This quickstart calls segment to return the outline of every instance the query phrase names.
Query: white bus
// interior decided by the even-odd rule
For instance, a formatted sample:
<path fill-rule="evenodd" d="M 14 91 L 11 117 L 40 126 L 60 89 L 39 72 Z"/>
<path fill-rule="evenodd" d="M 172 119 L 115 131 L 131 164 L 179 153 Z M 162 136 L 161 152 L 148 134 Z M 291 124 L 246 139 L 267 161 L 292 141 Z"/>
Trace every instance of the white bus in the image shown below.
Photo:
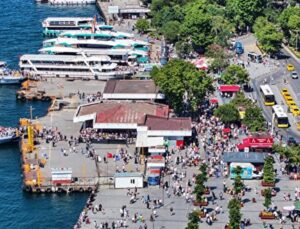
<path fill-rule="evenodd" d="M 289 127 L 289 123 L 287 114 L 284 111 L 283 107 L 279 105 L 274 105 L 272 108 L 274 121 L 275 125 L 279 128 L 287 128 Z"/>
<path fill-rule="evenodd" d="M 272 106 L 276 104 L 274 103 L 276 103 L 274 94 L 271 89 L 269 85 L 261 85 L 260 88 L 260 90 L 263 96 L 264 100 L 264 104 L 267 106 Z"/>

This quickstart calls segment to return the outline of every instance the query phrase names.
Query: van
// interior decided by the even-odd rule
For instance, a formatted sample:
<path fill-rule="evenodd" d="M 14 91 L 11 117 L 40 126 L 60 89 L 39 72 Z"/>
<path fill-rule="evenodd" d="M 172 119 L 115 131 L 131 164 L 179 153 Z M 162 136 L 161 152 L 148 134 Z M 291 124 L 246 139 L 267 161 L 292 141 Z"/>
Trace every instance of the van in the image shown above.
<path fill-rule="evenodd" d="M 249 52 L 248 55 L 248 60 L 252 62 L 258 63 L 262 63 L 262 57 L 261 55 L 254 52 Z"/>

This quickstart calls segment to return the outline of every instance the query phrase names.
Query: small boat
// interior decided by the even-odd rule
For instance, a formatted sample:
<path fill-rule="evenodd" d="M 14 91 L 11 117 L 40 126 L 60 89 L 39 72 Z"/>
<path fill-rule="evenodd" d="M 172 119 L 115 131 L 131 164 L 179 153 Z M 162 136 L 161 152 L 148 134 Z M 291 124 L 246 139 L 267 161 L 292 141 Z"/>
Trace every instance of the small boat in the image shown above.
<path fill-rule="evenodd" d="M 12 128 L 0 127 L 0 146 L 1 144 L 10 143 L 17 140 L 19 138 L 17 130 L 14 128 Z"/>
<path fill-rule="evenodd" d="M 13 84 L 21 84 L 25 79 L 25 77 L 18 71 L 13 71 L 7 68 L 7 64 L 4 62 L 0 62 L 0 85 Z"/>

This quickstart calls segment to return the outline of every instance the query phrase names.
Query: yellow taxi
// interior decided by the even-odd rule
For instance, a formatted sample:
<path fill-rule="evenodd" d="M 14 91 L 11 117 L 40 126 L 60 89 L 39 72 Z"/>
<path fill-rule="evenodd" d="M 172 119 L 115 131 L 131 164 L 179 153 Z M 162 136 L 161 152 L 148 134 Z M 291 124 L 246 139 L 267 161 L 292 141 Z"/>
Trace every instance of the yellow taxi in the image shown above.
<path fill-rule="evenodd" d="M 290 98 L 286 99 L 286 102 L 289 107 L 291 105 L 289 104 L 294 104 L 295 103 L 293 99 L 294 98 Z"/>
<path fill-rule="evenodd" d="M 292 97 L 289 93 L 285 93 L 284 95 L 283 93 L 283 96 L 285 100 L 290 99 L 292 99 Z"/>
<path fill-rule="evenodd" d="M 296 116 L 300 115 L 300 111 L 299 108 L 290 108 L 290 112 L 295 116 Z"/>
<path fill-rule="evenodd" d="M 290 64 L 286 64 L 288 65 L 286 66 L 288 71 L 294 71 L 295 69 L 294 65 Z"/>
<path fill-rule="evenodd" d="M 295 109 L 299 107 L 295 104 L 297 103 L 290 103 L 289 106 L 290 107 L 288 108 Z"/>

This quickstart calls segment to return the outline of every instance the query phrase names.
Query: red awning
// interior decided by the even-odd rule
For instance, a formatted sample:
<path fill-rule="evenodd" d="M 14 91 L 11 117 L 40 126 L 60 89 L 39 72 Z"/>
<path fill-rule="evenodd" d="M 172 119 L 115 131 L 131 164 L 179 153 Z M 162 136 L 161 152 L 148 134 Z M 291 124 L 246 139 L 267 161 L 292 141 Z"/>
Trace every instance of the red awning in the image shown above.
<path fill-rule="evenodd" d="M 274 142 L 273 137 L 267 137 L 261 138 L 253 137 L 250 137 L 243 139 L 243 144 L 247 146 L 245 147 L 256 148 L 272 148 Z"/>
<path fill-rule="evenodd" d="M 220 85 L 219 87 L 219 91 L 222 92 L 236 92 L 240 91 L 240 86 L 238 85 Z"/>
<path fill-rule="evenodd" d="M 230 133 L 231 131 L 231 129 L 229 128 L 223 128 L 223 133 Z"/>
<path fill-rule="evenodd" d="M 151 159 L 155 159 L 162 160 L 164 158 L 160 155 L 153 155 L 152 154 Z"/>
<path fill-rule="evenodd" d="M 214 104 L 218 103 L 218 99 L 216 98 L 211 98 L 210 101 L 210 103 Z"/>
<path fill-rule="evenodd" d="M 242 143 L 237 145 L 238 150 L 243 150 L 247 147 L 250 147 Z"/>

